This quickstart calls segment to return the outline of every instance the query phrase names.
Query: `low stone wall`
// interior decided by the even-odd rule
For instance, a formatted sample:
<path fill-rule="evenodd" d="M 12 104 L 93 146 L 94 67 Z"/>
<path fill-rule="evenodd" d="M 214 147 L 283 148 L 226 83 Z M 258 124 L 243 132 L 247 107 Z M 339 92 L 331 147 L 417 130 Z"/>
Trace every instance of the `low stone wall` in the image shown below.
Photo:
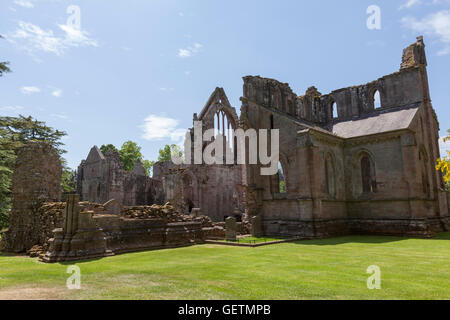
<path fill-rule="evenodd" d="M 35 255 L 39 254 L 41 260 L 45 262 L 55 262 L 70 261 L 109 256 L 120 253 L 185 246 L 203 243 L 209 235 L 211 230 L 215 228 L 210 218 L 203 216 L 182 215 L 176 212 L 172 205 L 168 204 L 161 206 L 156 205 L 148 206 L 118 208 L 115 203 L 109 202 L 103 205 L 80 202 L 77 195 L 69 195 L 66 204 L 59 203 L 46 204 L 42 207 L 42 211 L 49 210 L 59 216 L 63 210 L 63 223 L 53 230 L 53 238 L 45 237 L 45 243 L 39 244 L 42 248 L 34 247 L 31 253 Z M 50 225 L 45 230 L 47 231 Z"/>
<path fill-rule="evenodd" d="M 319 220 L 309 221 L 263 220 L 263 233 L 268 236 L 277 236 L 307 238 L 327 238 L 339 236 L 354 235 L 378 235 L 408 237 L 431 238 L 442 232 L 450 230 L 450 217 L 436 217 L 438 218 L 418 219 L 342 219 Z"/>

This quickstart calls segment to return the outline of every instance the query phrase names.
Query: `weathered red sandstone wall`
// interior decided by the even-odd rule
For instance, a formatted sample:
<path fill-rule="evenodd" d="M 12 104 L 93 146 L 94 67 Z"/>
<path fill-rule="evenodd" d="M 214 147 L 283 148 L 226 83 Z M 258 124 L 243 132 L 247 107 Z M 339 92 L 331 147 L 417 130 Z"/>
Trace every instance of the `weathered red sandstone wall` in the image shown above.
<path fill-rule="evenodd" d="M 58 154 L 54 148 L 47 144 L 42 142 L 30 142 L 19 151 L 15 166 L 12 183 L 12 209 L 10 217 L 10 224 L 9 229 L 5 235 L 6 247 L 6 251 L 13 252 L 23 252 L 30 249 L 34 245 L 41 242 L 43 235 L 41 231 L 46 223 L 46 217 L 42 217 L 39 210 L 43 203 L 47 201 L 60 201 L 61 197 L 61 184 L 62 168 L 60 158 Z M 58 223 L 59 218 L 56 216 L 54 220 L 50 219 L 54 223 Z"/>

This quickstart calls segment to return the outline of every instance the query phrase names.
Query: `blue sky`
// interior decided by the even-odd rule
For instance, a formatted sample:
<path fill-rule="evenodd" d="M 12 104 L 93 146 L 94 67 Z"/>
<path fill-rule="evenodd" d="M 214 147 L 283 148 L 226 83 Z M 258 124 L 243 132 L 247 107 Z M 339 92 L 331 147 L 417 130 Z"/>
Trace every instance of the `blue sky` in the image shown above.
<path fill-rule="evenodd" d="M 0 60 L 10 61 L 13 73 L 0 78 L 0 115 L 30 115 L 68 133 L 65 140 L 69 165 L 74 168 L 85 158 L 92 146 L 112 143 L 119 147 L 125 140 L 132 140 L 141 145 L 145 158 L 153 160 L 157 158 L 158 149 L 167 143 L 175 142 L 183 130 L 192 126 L 192 114 L 201 110 L 213 90 L 218 86 L 224 88 L 231 102 L 239 111 L 242 92 L 242 76 L 259 75 L 289 83 L 299 96 L 314 84 L 323 94 L 339 88 L 368 82 L 399 70 L 402 49 L 415 41 L 417 35 L 423 34 L 427 48 L 431 94 L 441 125 L 441 137 L 450 126 L 450 94 L 448 76 L 450 72 L 450 0 L 421 0 L 381 1 L 347 0 L 311 1 L 283 0 L 277 1 L 255 0 L 132 0 L 122 1 L 100 0 L 2 0 L 0 4 L 0 33 L 7 39 L 0 41 Z M 371 4 L 381 8 L 381 30 L 368 30 L 366 23 L 369 16 L 366 11 Z M 80 29 L 71 27 L 67 21 L 73 14 L 69 6 L 77 6 L 80 10 Z"/>

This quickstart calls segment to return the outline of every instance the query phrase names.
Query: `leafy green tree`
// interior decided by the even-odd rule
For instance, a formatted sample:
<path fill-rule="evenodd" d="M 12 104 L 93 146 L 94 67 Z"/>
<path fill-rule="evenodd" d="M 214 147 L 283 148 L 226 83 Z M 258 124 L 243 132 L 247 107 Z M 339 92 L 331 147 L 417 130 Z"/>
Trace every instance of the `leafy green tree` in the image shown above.
<path fill-rule="evenodd" d="M 9 219 L 8 214 L 11 204 L 11 179 L 18 150 L 26 143 L 30 141 L 44 141 L 50 144 L 57 150 L 60 155 L 64 154 L 65 150 L 61 149 L 62 145 L 61 138 L 67 134 L 63 131 L 55 130 L 53 128 L 46 126 L 44 122 L 38 121 L 31 117 L 25 117 L 20 115 L 19 117 L 0 117 L 0 229 L 7 227 Z"/>
<path fill-rule="evenodd" d="M 8 66 L 9 64 L 9 62 L 0 62 L 0 77 L 3 76 L 4 73 L 11 72 L 11 71 Z M 1 36 L 0 34 L 0 38 L 4 38 Z"/>
<path fill-rule="evenodd" d="M 444 175 L 444 182 L 445 180 L 447 187 L 447 191 L 449 186 L 450 178 L 450 153 L 448 150 L 447 152 L 447 156 L 437 160 L 438 163 L 436 169 L 441 171 Z M 447 136 L 448 137 L 444 138 L 444 142 L 450 141 L 450 130 L 448 130 L 447 132 Z"/>
<path fill-rule="evenodd" d="M 143 160 L 143 157 L 141 153 L 141 147 L 136 144 L 137 143 L 130 141 L 128 141 L 124 143 L 119 151 L 120 160 L 122 163 L 125 170 L 131 172 L 136 164 L 138 160 Z"/>
<path fill-rule="evenodd" d="M 63 166 L 62 179 L 62 188 L 63 192 L 68 193 L 75 193 L 77 189 L 76 172 L 77 171 L 73 170 L 67 166 Z"/>
<path fill-rule="evenodd" d="M 153 167 L 156 162 L 155 161 L 143 160 L 142 159 L 142 163 L 147 173 L 147 175 L 151 177 L 153 174 Z"/>
<path fill-rule="evenodd" d="M 158 161 L 171 161 L 172 157 L 172 156 L 177 155 L 182 158 L 183 157 L 183 153 L 181 149 L 178 145 L 173 144 L 171 145 L 165 145 L 165 147 L 159 150 L 159 154 Z"/>
<path fill-rule="evenodd" d="M 111 144 L 106 144 L 108 145 L 102 145 L 100 148 L 101 152 L 105 155 L 108 153 L 116 152 L 120 152 L 119 151 L 115 146 Z"/>

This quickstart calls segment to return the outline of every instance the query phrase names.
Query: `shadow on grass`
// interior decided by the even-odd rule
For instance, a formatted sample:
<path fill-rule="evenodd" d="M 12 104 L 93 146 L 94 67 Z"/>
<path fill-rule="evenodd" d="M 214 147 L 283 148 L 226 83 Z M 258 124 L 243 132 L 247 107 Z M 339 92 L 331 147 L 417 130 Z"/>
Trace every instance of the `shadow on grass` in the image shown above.
<path fill-rule="evenodd" d="M 414 239 L 419 239 L 432 241 L 433 240 L 450 240 L 450 232 L 446 232 L 444 233 L 439 233 L 436 237 L 428 239 L 426 238 L 401 237 L 389 236 L 369 236 L 357 235 L 338 237 L 325 239 L 309 240 L 304 240 L 291 242 L 295 244 L 308 245 L 321 245 L 325 246 L 332 245 L 336 245 L 352 243 L 375 244 L 389 243 L 407 240 Z"/>
<path fill-rule="evenodd" d="M 0 251 L 0 257 L 30 257 L 25 253 L 13 253 Z"/>

